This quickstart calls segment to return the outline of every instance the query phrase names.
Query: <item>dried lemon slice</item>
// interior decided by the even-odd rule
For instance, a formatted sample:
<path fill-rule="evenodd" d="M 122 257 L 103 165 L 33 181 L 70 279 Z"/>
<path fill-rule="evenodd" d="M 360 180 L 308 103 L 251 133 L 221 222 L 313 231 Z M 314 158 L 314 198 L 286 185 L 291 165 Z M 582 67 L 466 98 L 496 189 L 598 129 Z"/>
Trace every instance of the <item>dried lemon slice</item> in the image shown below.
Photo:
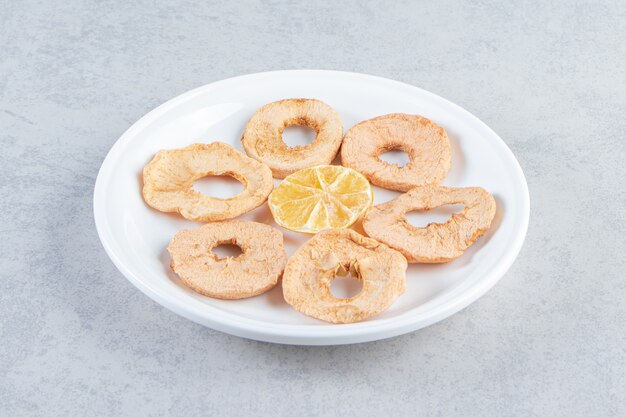
<path fill-rule="evenodd" d="M 286 177 L 281 183 L 270 195 L 268 201 L 269 206 L 275 220 L 280 226 L 293 231 L 307 233 L 316 233 L 323 230 L 346 228 L 353 224 L 373 202 L 373 193 L 369 181 L 361 174 L 350 168 L 331 165 L 321 165 L 300 170 Z"/>

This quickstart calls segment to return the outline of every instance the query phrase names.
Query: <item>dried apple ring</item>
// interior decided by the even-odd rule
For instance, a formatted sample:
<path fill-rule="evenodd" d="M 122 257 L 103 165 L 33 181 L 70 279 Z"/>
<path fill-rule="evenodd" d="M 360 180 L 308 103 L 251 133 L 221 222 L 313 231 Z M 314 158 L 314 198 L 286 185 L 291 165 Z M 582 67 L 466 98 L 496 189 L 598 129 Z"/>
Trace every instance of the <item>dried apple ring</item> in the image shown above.
<path fill-rule="evenodd" d="M 143 169 L 143 195 L 147 205 L 164 212 L 177 212 L 187 219 L 195 221 L 217 221 L 230 219 L 250 211 L 264 203 L 273 188 L 273 181 L 270 169 L 263 164 L 239 152 L 230 146 L 219 142 L 208 144 L 194 144 L 181 149 L 159 151 Z M 215 175 L 228 175 L 240 181 L 245 189 L 234 197 L 223 199 L 202 194 L 193 188 L 194 181 L 203 177 Z"/>
<path fill-rule="evenodd" d="M 386 310 L 405 291 L 405 275 L 407 267 L 407 260 L 400 253 L 375 240 L 365 237 L 350 229 L 324 231 L 318 234 L 300 248 L 287 262 L 283 278 L 283 294 L 286 301 L 298 311 L 318 319 L 334 323 L 348 323 L 360 321 Z M 338 298 L 332 295 L 329 287 L 336 275 L 341 275 L 351 270 L 363 282 L 362 291 L 353 298 Z"/>
<path fill-rule="evenodd" d="M 247 221 L 226 221 L 207 224 L 193 230 L 184 230 L 177 233 L 167 247 L 171 257 L 171 267 L 185 285 L 199 293 L 210 297 L 224 299 L 238 299 L 250 297 L 263 293 L 276 285 L 282 274 L 286 259 L 283 243 L 283 236 L 281 232 L 265 224 Z M 238 245 L 243 252 L 237 257 L 220 258 L 210 250 L 224 243 Z"/>
<path fill-rule="evenodd" d="M 456 188 L 441 186 L 426 186 L 415 188 L 391 201 L 369 208 L 363 219 L 363 227 L 367 235 L 401 252 L 410 263 L 442 263 L 451 261 L 458 257 L 489 229 L 496 212 L 496 203 L 492 195 L 480 187 Z M 447 204 L 462 204 L 466 207 L 461 213 L 453 214 L 451 219 L 442 224 L 432 223 L 423 228 L 415 227 L 407 222 L 405 213 L 416 210 L 427 210 Z"/>
<path fill-rule="evenodd" d="M 451 147 L 445 129 L 425 117 L 398 113 L 385 115 L 364 121 L 352 127 L 345 135 L 341 150 L 342 164 L 360 172 L 368 178 L 374 185 L 398 191 L 406 191 L 417 186 L 439 183 L 446 177 L 451 165 Z M 381 160 L 379 155 L 392 150 L 401 150 L 409 156 L 409 162 L 401 167 Z"/>
<path fill-rule="evenodd" d="M 337 154 L 342 141 L 343 128 L 339 114 L 327 104 L 319 100 L 313 99 L 287 99 L 270 103 L 263 106 L 252 116 L 245 128 L 241 141 L 247 155 L 268 165 L 276 178 L 284 178 L 295 171 L 312 166 L 330 164 Z M 316 137 L 310 145 L 291 147 L 287 146 L 282 139 L 282 134 L 285 128 L 292 125 L 308 126 L 316 132 Z"/>

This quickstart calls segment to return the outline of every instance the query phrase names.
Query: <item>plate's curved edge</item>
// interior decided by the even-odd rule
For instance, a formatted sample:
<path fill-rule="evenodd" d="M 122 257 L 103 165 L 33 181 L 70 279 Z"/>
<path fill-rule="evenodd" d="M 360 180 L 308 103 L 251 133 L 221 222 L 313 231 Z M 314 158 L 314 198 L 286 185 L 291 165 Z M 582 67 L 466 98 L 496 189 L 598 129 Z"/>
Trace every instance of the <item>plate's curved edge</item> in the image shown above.
<path fill-rule="evenodd" d="M 105 251 L 117 268 L 136 287 L 153 300 L 179 315 L 197 323 L 236 336 L 267 342 L 300 345 L 335 345 L 365 342 L 393 337 L 420 329 L 440 321 L 456 313 L 480 298 L 501 279 L 512 265 L 520 252 L 527 233 L 530 214 L 530 199 L 528 185 L 521 166 L 508 146 L 490 127 L 470 112 L 440 96 L 412 85 L 378 76 L 341 71 L 319 70 L 285 70 L 248 74 L 217 81 L 191 90 L 171 99 L 150 111 L 127 129 L 115 143 L 107 154 L 100 168 L 95 182 L 93 200 L 96 229 Z M 454 107 L 492 133 L 498 140 L 513 165 L 524 191 L 522 212 L 524 216 L 524 223 L 515 241 L 515 246 L 497 266 L 497 270 L 490 271 L 489 278 L 484 280 L 461 298 L 453 299 L 457 303 L 449 303 L 418 322 L 411 322 L 405 316 L 404 321 L 387 323 L 387 328 L 382 330 L 377 327 L 347 328 L 340 334 L 341 325 L 334 326 L 338 331 L 328 334 L 328 328 L 324 327 L 323 332 L 309 331 L 305 334 L 293 334 L 293 330 L 270 328 L 265 327 L 261 330 L 244 323 L 237 326 L 227 320 L 218 320 L 218 316 L 211 317 L 203 316 L 190 309 L 186 309 L 174 304 L 166 297 L 139 280 L 119 259 L 106 240 L 104 227 L 105 219 L 99 203 L 103 197 L 103 177 L 114 156 L 131 137 L 133 133 L 168 108 L 201 93 L 218 83 L 234 82 L 238 79 L 257 76 L 286 75 L 291 73 L 304 74 L 332 74 L 378 81 L 404 88 L 411 88 Z"/>

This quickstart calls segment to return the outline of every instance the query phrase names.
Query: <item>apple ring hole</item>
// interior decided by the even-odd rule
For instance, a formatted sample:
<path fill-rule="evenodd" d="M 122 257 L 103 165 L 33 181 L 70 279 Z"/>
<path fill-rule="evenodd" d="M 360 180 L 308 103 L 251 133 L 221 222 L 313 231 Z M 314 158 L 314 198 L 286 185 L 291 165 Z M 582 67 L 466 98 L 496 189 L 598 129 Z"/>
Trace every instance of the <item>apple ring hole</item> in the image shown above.
<path fill-rule="evenodd" d="M 216 255 L 219 259 L 232 258 L 236 258 L 243 254 L 242 248 L 238 245 L 234 243 L 228 242 L 224 242 L 214 246 L 211 250 L 211 252 Z"/>
<path fill-rule="evenodd" d="M 316 135 L 316 131 L 308 125 L 302 124 L 295 124 L 286 127 L 282 133 L 282 140 L 287 146 L 291 148 L 295 148 L 307 146 L 311 145 L 315 139 Z"/>
<path fill-rule="evenodd" d="M 443 224 L 450 220 L 453 215 L 461 213 L 465 207 L 463 204 L 447 204 L 428 210 L 415 210 L 407 212 L 405 215 L 407 222 L 413 226 L 419 228 L 424 228 L 431 224 Z"/>
<path fill-rule="evenodd" d="M 350 272 L 349 272 L 344 276 L 335 275 L 329 287 L 331 293 L 334 297 L 342 299 L 346 299 L 353 298 L 360 294 L 363 288 L 363 281 L 357 276 Z"/>
<path fill-rule="evenodd" d="M 244 188 L 243 183 L 233 176 L 228 174 L 224 174 L 222 175 L 210 175 L 197 179 L 193 184 L 193 188 L 197 191 L 208 196 L 221 199 L 226 199 L 234 197 L 243 192 Z"/>
<path fill-rule="evenodd" d="M 389 150 L 380 154 L 379 157 L 380 160 L 390 165 L 396 165 L 401 168 L 405 166 L 410 160 L 408 153 L 398 148 L 393 149 Z"/>

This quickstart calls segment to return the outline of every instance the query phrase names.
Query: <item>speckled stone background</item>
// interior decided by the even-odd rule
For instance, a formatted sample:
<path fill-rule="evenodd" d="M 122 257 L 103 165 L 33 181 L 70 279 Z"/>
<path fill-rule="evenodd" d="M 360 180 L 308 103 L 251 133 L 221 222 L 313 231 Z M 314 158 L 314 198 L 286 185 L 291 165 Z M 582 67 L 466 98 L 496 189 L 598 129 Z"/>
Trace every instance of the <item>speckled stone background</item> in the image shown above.
<path fill-rule="evenodd" d="M 482 0 L 470 2 L 316 2 L 250 1 L 244 2 L 142 1 L 0 1 L 0 255 L 0 416 L 71 416 L 332 415 L 463 416 L 626 416 L 626 265 L 624 261 L 626 193 L 626 4 L 622 1 L 507 2 Z M 259 71 L 294 68 L 338 69 L 368 73 L 404 81 L 439 94 L 470 110 L 501 135 L 517 156 L 527 176 L 531 194 L 531 222 L 526 243 L 511 271 L 484 297 L 455 316 L 423 330 L 389 340 L 342 347 L 292 347 L 250 341 L 212 331 L 174 315 L 142 295 L 113 266 L 99 243 L 92 217 L 92 191 L 98 169 L 109 148 L 129 125 L 155 106 L 187 90 L 226 77 Z"/>

